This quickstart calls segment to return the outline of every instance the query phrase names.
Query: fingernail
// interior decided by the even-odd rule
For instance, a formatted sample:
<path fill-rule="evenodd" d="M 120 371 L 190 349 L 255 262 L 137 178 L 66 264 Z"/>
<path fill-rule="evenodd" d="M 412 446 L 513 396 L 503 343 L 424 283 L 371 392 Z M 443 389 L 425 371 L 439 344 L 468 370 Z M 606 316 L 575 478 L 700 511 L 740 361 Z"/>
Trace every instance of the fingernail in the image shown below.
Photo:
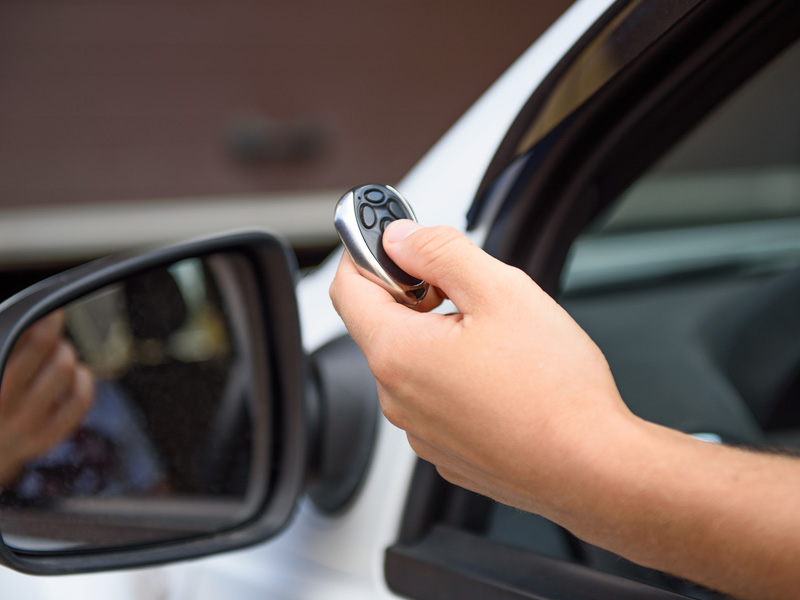
<path fill-rule="evenodd" d="M 414 221 L 406 219 L 402 219 L 393 222 L 388 225 L 383 235 L 384 241 L 391 243 L 399 242 L 409 236 L 409 235 L 422 228 L 420 224 Z"/>

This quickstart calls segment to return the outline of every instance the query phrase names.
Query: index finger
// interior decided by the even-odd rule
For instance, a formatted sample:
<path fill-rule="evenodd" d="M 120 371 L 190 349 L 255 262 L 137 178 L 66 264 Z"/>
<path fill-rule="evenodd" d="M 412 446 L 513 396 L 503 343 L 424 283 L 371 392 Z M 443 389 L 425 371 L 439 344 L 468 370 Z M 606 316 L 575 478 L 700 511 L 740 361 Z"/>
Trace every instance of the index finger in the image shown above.
<path fill-rule="evenodd" d="M 334 306 L 356 343 L 363 348 L 363 344 L 367 343 L 374 333 L 386 325 L 387 321 L 408 314 L 408 308 L 397 303 L 390 293 L 364 277 L 359 273 L 347 252 L 343 252 L 336 274 L 330 288 L 330 296 Z"/>
<path fill-rule="evenodd" d="M 26 395 L 26 390 L 53 354 L 61 341 L 64 327 L 64 313 L 59 310 L 51 313 L 40 319 L 27 328 L 15 343 L 2 374 L 2 386 L 0 390 L 0 409 L 4 411 L 15 411 L 19 403 L 23 401 Z"/>

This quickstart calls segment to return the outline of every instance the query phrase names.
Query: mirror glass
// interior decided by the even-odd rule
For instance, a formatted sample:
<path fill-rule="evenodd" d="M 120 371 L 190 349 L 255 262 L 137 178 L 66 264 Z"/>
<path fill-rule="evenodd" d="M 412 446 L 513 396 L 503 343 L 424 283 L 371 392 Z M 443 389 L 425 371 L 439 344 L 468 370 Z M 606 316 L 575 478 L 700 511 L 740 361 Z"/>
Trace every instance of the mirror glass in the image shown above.
<path fill-rule="evenodd" d="M 137 274 L 78 299 L 36 321 L 19 337 L 4 367 L 0 393 L 0 525 L 6 545 L 25 551 L 100 548 L 182 538 L 232 527 L 253 516 L 268 492 L 270 384 L 256 274 L 248 258 L 236 253 L 219 253 L 185 260 Z"/>

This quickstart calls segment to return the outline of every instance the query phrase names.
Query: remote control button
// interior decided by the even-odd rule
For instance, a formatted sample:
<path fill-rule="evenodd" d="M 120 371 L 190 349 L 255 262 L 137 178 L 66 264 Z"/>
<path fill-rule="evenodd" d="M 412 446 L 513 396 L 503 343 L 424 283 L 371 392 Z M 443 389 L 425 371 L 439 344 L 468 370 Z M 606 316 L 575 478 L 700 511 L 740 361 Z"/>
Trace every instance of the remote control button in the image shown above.
<path fill-rule="evenodd" d="M 397 219 L 389 218 L 391 217 L 386 217 L 382 219 L 380 223 L 380 227 L 381 233 L 383 233 L 388 225 Z"/>
<path fill-rule="evenodd" d="M 375 224 L 377 220 L 377 216 L 374 208 L 367 204 L 362 204 L 360 211 L 360 219 L 361 223 L 364 227 L 368 229 L 372 228 Z"/>
<path fill-rule="evenodd" d="M 392 199 L 390 199 L 387 204 L 387 208 L 390 214 L 396 219 L 407 219 L 408 216 L 399 203 Z"/>
<path fill-rule="evenodd" d="M 369 189 L 365 194 L 365 198 L 370 202 L 377 204 L 381 203 L 384 199 L 384 195 L 382 191 L 377 189 Z"/>

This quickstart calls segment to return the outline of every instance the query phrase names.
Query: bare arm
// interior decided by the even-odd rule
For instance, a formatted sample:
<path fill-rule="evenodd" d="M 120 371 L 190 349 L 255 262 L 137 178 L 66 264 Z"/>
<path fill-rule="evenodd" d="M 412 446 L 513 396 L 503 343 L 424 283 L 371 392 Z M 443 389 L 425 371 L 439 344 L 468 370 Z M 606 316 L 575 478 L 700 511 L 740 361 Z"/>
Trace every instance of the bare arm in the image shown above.
<path fill-rule="evenodd" d="M 613 551 L 641 564 L 666 571 L 740 597 L 757 599 L 797 597 L 800 583 L 796 562 L 800 552 L 800 517 L 796 508 L 800 490 L 800 461 L 792 458 L 757 453 L 701 442 L 682 434 L 641 421 L 617 440 L 608 441 L 615 447 L 608 462 L 599 455 L 598 463 L 591 466 L 588 477 L 591 482 L 584 494 L 592 499 L 588 504 L 560 517 L 561 523 L 582 538 Z"/>
<path fill-rule="evenodd" d="M 800 591 L 800 572 L 794 563 L 800 552 L 800 512 L 794 508 L 800 495 L 800 461 L 712 445 L 643 421 L 631 414 L 621 399 L 602 353 L 572 319 L 526 275 L 493 259 L 450 228 L 421 228 L 402 221 L 390 226 L 384 239 L 385 250 L 403 269 L 437 286 L 418 313 L 396 303 L 387 293 L 360 276 L 345 256 L 330 292 L 337 309 L 366 356 L 378 382 L 382 408 L 388 420 L 406 431 L 412 448 L 450 481 L 505 503 L 544 516 L 568 528 L 579 537 L 642 564 L 678 575 L 726 592 L 752 598 L 787 598 Z M 450 315 L 425 313 L 447 295 L 461 312 Z"/>

